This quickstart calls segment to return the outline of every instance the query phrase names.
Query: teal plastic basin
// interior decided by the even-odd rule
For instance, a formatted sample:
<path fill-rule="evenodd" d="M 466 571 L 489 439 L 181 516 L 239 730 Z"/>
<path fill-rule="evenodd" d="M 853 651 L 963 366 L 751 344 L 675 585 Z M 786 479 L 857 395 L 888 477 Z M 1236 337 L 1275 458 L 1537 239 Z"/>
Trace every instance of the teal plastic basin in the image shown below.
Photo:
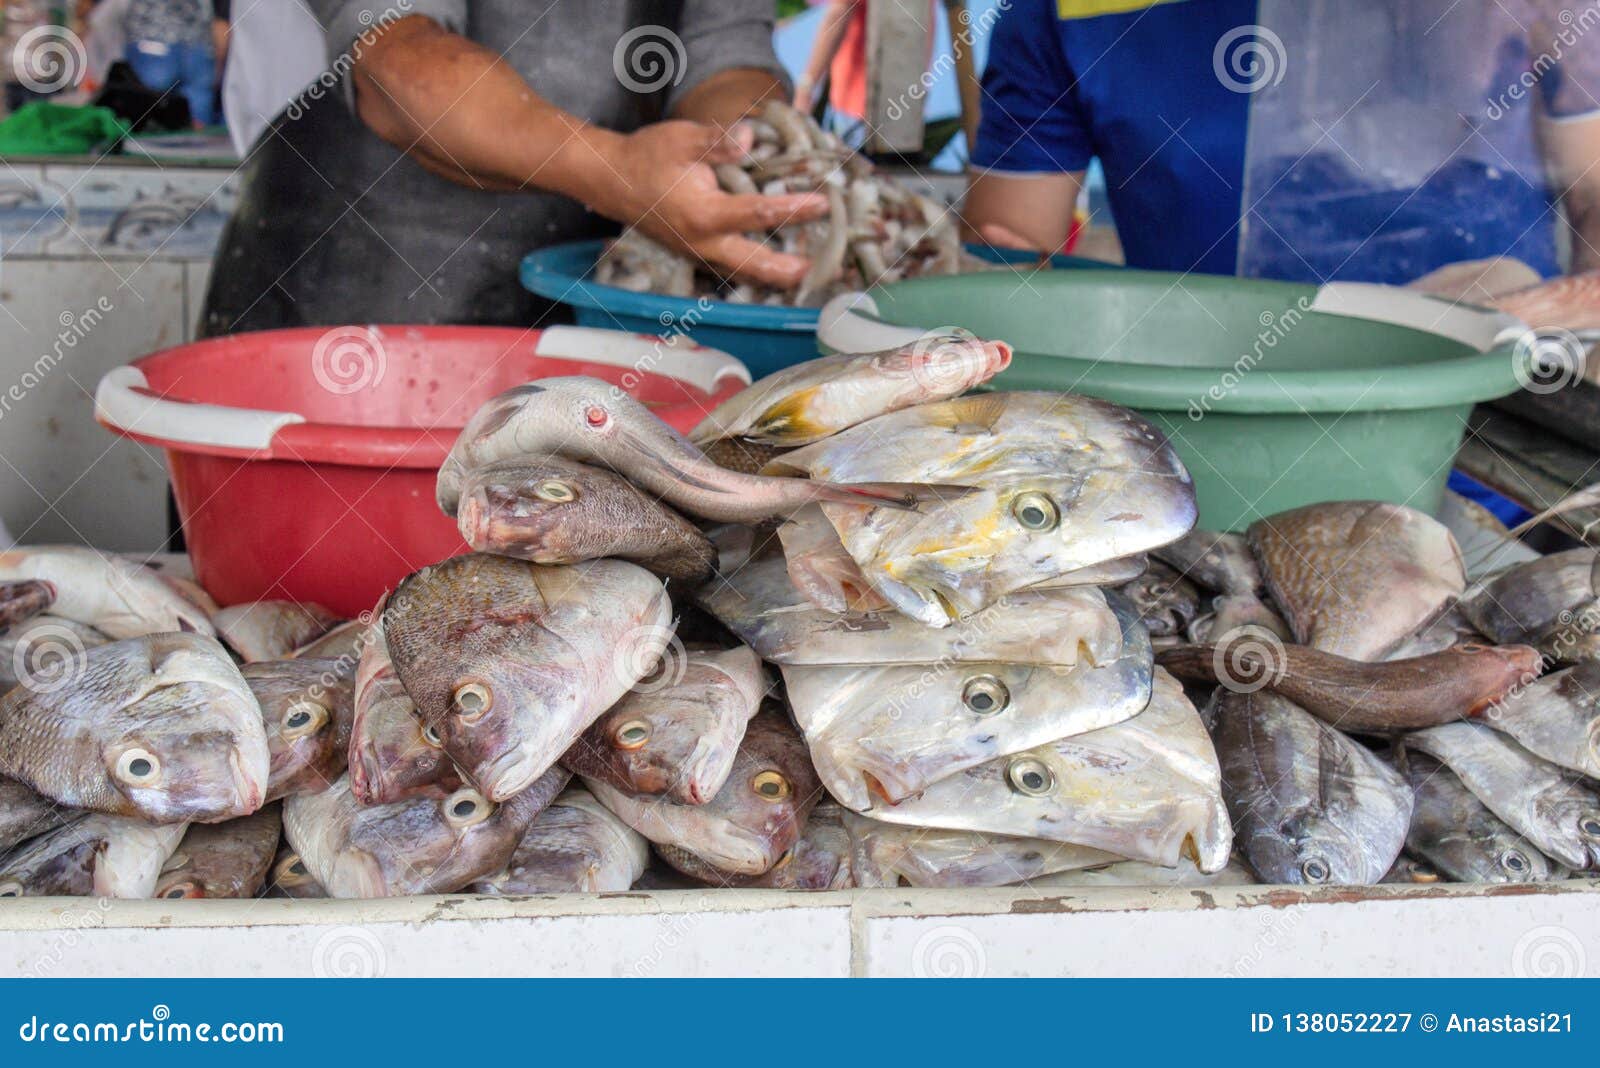
<path fill-rule="evenodd" d="M 1375 321 L 1309 311 L 1316 287 L 1289 283 L 1123 270 L 1080 270 L 1019 275 L 1003 273 L 911 280 L 872 290 L 879 320 L 925 330 L 951 325 L 1010 342 L 1016 350 L 1011 367 L 993 382 L 996 389 L 1070 391 L 1096 396 L 1136 409 L 1166 434 L 1194 477 L 1203 527 L 1239 530 L 1261 516 L 1325 499 L 1380 499 L 1430 511 L 1437 508 L 1472 405 L 1519 389 L 1515 356 L 1509 346 L 1484 351 L 1437 334 Z"/>

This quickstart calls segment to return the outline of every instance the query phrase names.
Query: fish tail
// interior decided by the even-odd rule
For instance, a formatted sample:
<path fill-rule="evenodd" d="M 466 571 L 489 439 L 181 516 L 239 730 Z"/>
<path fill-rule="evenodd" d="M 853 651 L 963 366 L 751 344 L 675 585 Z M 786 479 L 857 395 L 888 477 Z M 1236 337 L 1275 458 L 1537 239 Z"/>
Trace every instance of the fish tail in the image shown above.
<path fill-rule="evenodd" d="M 812 482 L 812 501 L 886 507 L 910 511 L 921 511 L 921 505 L 928 503 L 939 504 L 951 503 L 978 491 L 976 487 L 918 483 L 878 482 L 844 483 Z"/>

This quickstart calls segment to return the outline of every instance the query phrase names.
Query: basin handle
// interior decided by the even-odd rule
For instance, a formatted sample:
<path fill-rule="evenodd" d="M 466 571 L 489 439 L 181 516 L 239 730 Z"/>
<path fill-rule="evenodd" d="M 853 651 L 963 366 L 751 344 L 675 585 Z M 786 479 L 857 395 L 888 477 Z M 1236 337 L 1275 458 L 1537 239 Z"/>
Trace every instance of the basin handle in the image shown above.
<path fill-rule="evenodd" d="M 148 379 L 140 369 L 127 365 L 112 369 L 102 377 L 95 392 L 95 420 L 114 431 L 178 445 L 200 445 L 240 450 L 269 451 L 276 431 L 287 425 L 306 422 L 305 417 L 296 413 L 230 407 L 220 405 L 167 400 L 148 392 Z"/>
<path fill-rule="evenodd" d="M 857 291 L 836 296 L 825 304 L 819 314 L 817 333 L 820 344 L 833 352 L 848 353 L 873 352 L 896 348 L 914 343 L 927 335 L 925 330 L 888 324 L 876 318 L 878 311 L 876 301 L 869 294 Z"/>

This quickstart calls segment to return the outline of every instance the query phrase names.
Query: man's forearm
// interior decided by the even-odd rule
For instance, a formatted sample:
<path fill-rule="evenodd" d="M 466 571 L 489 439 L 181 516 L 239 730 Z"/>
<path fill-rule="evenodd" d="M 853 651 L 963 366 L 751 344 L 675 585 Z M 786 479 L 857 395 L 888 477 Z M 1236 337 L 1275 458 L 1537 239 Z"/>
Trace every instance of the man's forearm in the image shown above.
<path fill-rule="evenodd" d="M 588 124 L 544 100 L 498 55 L 419 16 L 407 16 L 387 28 L 362 54 L 353 69 L 358 115 L 376 134 L 410 154 L 435 173 L 473 187 L 500 190 L 534 187 L 586 199 L 608 182 L 606 160 L 620 135 Z"/>
<path fill-rule="evenodd" d="M 673 109 L 673 118 L 727 126 L 744 117 L 766 99 L 784 100 L 784 86 L 770 71 L 751 68 L 735 68 L 722 71 L 704 80 L 683 97 Z"/>

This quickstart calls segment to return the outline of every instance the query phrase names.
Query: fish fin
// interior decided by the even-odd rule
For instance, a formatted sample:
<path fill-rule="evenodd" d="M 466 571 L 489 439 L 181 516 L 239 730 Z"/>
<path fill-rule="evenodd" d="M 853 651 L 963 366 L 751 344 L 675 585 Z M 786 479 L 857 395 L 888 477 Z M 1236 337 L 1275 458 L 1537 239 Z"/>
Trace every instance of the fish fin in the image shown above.
<path fill-rule="evenodd" d="M 765 409 L 755 418 L 750 427 L 742 436 L 767 444 L 780 444 L 798 439 L 809 440 L 828 433 L 827 429 L 817 424 L 807 413 L 819 387 L 811 387 L 792 393 Z"/>
<path fill-rule="evenodd" d="M 954 502 L 979 491 L 978 487 L 916 483 L 880 482 L 842 483 L 812 482 L 816 501 L 871 506 L 881 506 L 917 512 L 924 503 L 944 504 Z"/>
<path fill-rule="evenodd" d="M 1008 407 L 1008 396 L 1002 392 L 989 392 L 970 395 L 936 405 L 924 406 L 923 413 L 932 425 L 939 426 L 956 433 L 975 434 L 991 434 Z"/>

